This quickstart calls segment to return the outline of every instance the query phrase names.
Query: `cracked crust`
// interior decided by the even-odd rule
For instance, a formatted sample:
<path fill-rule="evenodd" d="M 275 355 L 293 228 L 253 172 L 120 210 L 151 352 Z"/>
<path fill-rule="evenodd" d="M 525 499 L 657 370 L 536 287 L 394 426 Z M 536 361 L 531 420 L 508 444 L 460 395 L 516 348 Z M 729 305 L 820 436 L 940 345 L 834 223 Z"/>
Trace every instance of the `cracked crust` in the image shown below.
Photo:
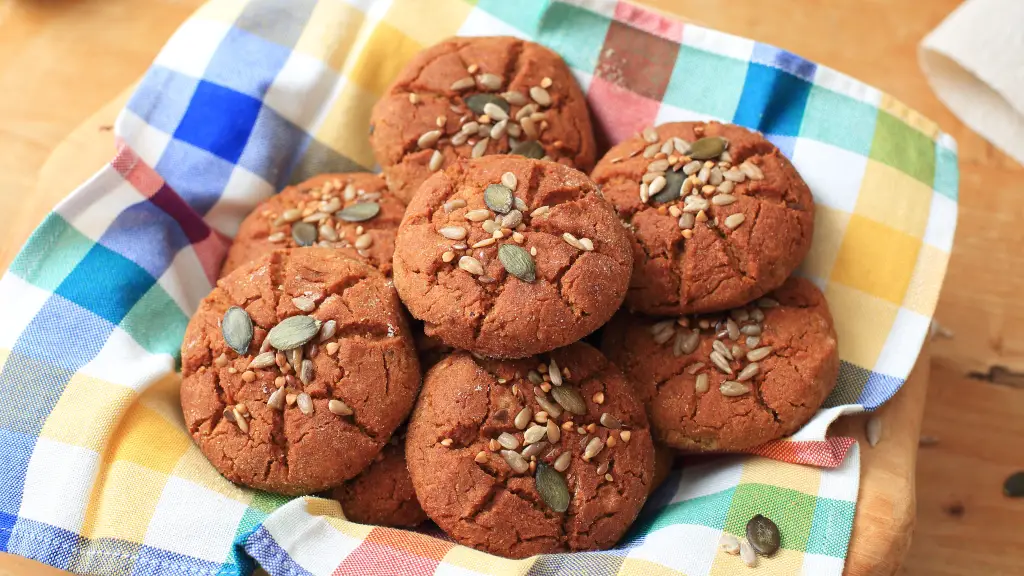
<path fill-rule="evenodd" d="M 593 347 L 579 342 L 541 357 L 514 361 L 478 360 L 466 352 L 457 352 L 444 359 L 427 373 L 423 390 L 410 421 L 406 447 L 409 469 L 418 497 L 428 516 L 459 543 L 506 557 L 520 558 L 542 553 L 606 549 L 614 545 L 630 526 L 646 499 L 654 472 L 654 451 L 643 407 L 622 374 Z M 571 373 L 563 385 L 576 387 L 586 401 L 587 415 L 575 416 L 567 412 L 553 419 L 559 425 L 573 418 L 574 426 L 570 431 L 560 428 L 560 439 L 543 450 L 537 459 L 550 465 L 560 452 L 571 451 L 571 462 L 564 474 L 571 497 L 566 513 L 556 513 L 549 508 L 536 489 L 533 472 L 515 473 L 499 453 L 489 450 L 489 442 L 503 432 L 516 435 L 521 451 L 524 435 L 514 424 L 515 417 L 526 405 L 535 412 L 541 410 L 526 374 L 551 357 Z M 582 459 L 584 436 L 617 439 L 588 462 Z M 596 424 L 604 411 L 616 416 L 631 433 L 628 443 L 621 441 L 620 430 L 612 430 Z M 580 435 L 574 427 L 595 424 L 594 431 Z M 611 482 L 596 470 L 607 462 Z M 603 405 L 595 404 L 594 394 L 604 393 Z M 448 448 L 441 442 L 452 439 Z"/>
<path fill-rule="evenodd" d="M 429 179 L 408 208 L 398 234 L 394 262 L 395 285 L 413 317 L 423 320 L 426 336 L 436 336 L 450 346 L 492 357 L 520 358 L 540 353 L 577 341 L 606 322 L 623 302 L 632 265 L 628 234 L 609 205 L 584 174 L 559 164 L 509 156 L 492 156 L 470 161 L 460 161 Z M 526 282 L 508 274 L 497 256 L 499 244 L 514 243 L 508 236 L 487 247 L 456 252 L 455 260 L 444 263 L 441 256 L 459 242 L 442 237 L 437 230 L 447 226 L 463 226 L 470 231 L 465 243 L 471 245 L 491 236 L 477 223 L 464 220 L 466 211 L 486 208 L 482 194 L 487 185 L 498 183 L 504 171 L 514 173 L 518 181 L 515 195 L 526 203 L 523 249 L 537 248 L 535 282 Z M 487 284 L 457 266 L 461 255 L 470 255 L 484 262 L 485 275 L 495 281 Z M 574 248 L 561 237 L 566 232 L 593 240 L 593 252 Z M 442 206 L 453 199 L 465 200 L 467 206 L 448 212 Z M 528 217 L 531 212 L 542 206 L 550 206 L 549 217 Z"/>
<path fill-rule="evenodd" d="M 676 122 L 656 127 L 661 143 L 670 137 L 679 137 L 691 143 L 699 138 L 694 130 L 703 130 L 703 136 L 721 136 L 727 139 L 734 166 L 748 160 L 764 172 L 764 180 L 739 182 L 732 193 L 738 201 L 728 206 L 711 206 L 707 211 L 708 223 L 694 225 L 692 238 L 687 240 L 681 235 L 676 218 L 665 212 L 666 208 L 641 203 L 639 197 L 640 181 L 652 159 L 644 158 L 642 152 L 649 144 L 639 135 L 614 147 L 598 162 L 591 176 L 624 220 L 633 228 L 634 269 L 626 304 L 633 311 L 654 315 L 704 313 L 743 305 L 782 285 L 807 254 L 813 236 L 814 204 L 810 190 L 792 165 L 772 143 L 759 134 L 731 124 L 692 122 Z M 710 226 L 716 217 L 720 222 L 736 212 L 745 214 L 745 222 L 734 230 Z M 612 159 L 625 158 L 634 153 L 633 157 L 614 163 Z"/>
<path fill-rule="evenodd" d="M 396 294 L 379 272 L 332 249 L 301 248 L 274 252 L 227 275 L 202 302 L 188 325 L 182 348 L 181 399 L 185 422 L 195 442 L 214 466 L 231 481 L 259 489 L 285 494 L 304 494 L 328 489 L 360 473 L 374 458 L 411 409 L 419 386 L 419 368 L 413 343 Z M 315 365 L 314 377 L 306 386 L 293 377 L 288 388 L 311 395 L 315 412 L 307 417 L 293 404 L 278 412 L 266 404 L 283 371 L 275 365 L 254 371 L 253 382 L 246 382 L 243 376 L 271 328 L 285 318 L 303 314 L 292 302 L 292 297 L 313 293 L 319 306 L 308 314 L 321 321 L 335 320 L 338 326 L 336 335 L 318 346 L 319 354 L 306 353 Z M 255 332 L 247 353 L 241 356 L 227 346 L 221 332 L 220 321 L 229 306 L 240 306 L 250 314 Z M 248 434 L 222 416 L 224 407 L 241 403 L 249 411 Z M 353 409 L 354 416 L 340 417 L 328 411 L 329 399 L 340 399 Z M 339 346 L 333 355 L 325 347 L 333 342 Z"/>
<path fill-rule="evenodd" d="M 362 524 L 402 527 L 415 527 L 427 519 L 416 497 L 406 463 L 404 443 L 404 437 L 395 436 L 372 464 L 359 475 L 337 487 L 330 493 L 330 497 L 339 501 L 348 520 Z"/>
<path fill-rule="evenodd" d="M 419 187 L 431 174 L 428 166 L 433 148 L 422 150 L 417 148 L 417 140 L 422 134 L 437 129 L 436 118 L 445 117 L 443 144 L 437 147 L 444 155 L 443 168 L 460 158 L 471 158 L 472 143 L 453 147 L 447 139 L 459 132 L 461 118 L 467 113 L 473 114 L 464 104 L 464 99 L 474 93 L 516 91 L 527 95 L 530 87 L 539 85 L 545 77 L 554 81 L 548 89 L 553 104 L 545 110 L 549 127 L 541 133 L 538 140 L 552 160 L 586 171 L 593 167 L 596 156 L 596 148 L 588 108 L 581 90 L 561 57 L 541 45 L 511 37 L 455 37 L 428 48 L 412 59 L 372 110 L 370 142 L 391 189 L 408 204 Z M 488 72 L 502 77 L 501 89 L 486 92 L 481 85 L 459 92 L 451 90 L 452 83 L 470 75 L 466 69 L 474 63 L 479 69 L 472 77 Z M 511 149 L 506 135 L 489 143 L 486 154 L 505 154 Z M 419 97 L 415 104 L 408 99 L 412 92 Z M 511 106 L 513 119 L 521 106 Z M 460 112 L 450 109 L 454 104 Z"/>
<path fill-rule="evenodd" d="M 603 352 L 630 376 L 647 408 L 656 441 L 672 447 L 691 452 L 718 452 L 739 451 L 794 433 L 810 419 L 834 387 L 838 375 L 839 363 L 836 335 L 824 296 L 811 282 L 800 278 L 792 278 L 770 295 L 782 306 L 762 310 L 765 316 L 760 346 L 772 346 L 775 352 L 760 362 L 761 372 L 751 380 L 753 391 L 738 397 L 727 397 L 720 393 L 719 385 L 729 378 L 711 366 L 709 360 L 714 333 L 702 332 L 699 347 L 691 354 L 674 357 L 672 340 L 660 346 L 653 340 L 651 328 L 658 320 L 621 313 L 604 329 Z M 695 391 L 696 376 L 684 370 L 696 362 L 708 364 L 702 371 L 710 376 L 709 391 L 700 396 Z"/>
<path fill-rule="evenodd" d="M 332 218 L 328 220 L 337 230 L 340 242 L 329 245 L 348 256 L 366 262 L 386 275 L 391 276 L 392 258 L 397 229 L 405 210 L 405 204 L 389 191 L 383 178 L 369 173 L 340 173 L 319 175 L 297 185 L 288 187 L 256 207 L 242 223 L 222 267 L 221 278 L 241 265 L 258 259 L 274 250 L 298 247 L 291 235 L 291 223 L 276 227 L 271 224 L 286 210 L 296 208 L 316 207 L 322 200 L 321 188 L 330 182 L 334 190 L 330 195 L 342 197 L 342 190 L 351 185 L 353 189 L 382 195 L 377 202 L 381 208 L 380 213 L 372 219 L 357 223 L 339 221 Z M 374 239 L 368 249 L 357 250 L 351 244 L 357 236 L 356 230 L 360 226 Z M 284 233 L 284 242 L 268 242 L 267 237 L 279 231 Z M 355 203 L 342 201 L 342 207 Z"/>

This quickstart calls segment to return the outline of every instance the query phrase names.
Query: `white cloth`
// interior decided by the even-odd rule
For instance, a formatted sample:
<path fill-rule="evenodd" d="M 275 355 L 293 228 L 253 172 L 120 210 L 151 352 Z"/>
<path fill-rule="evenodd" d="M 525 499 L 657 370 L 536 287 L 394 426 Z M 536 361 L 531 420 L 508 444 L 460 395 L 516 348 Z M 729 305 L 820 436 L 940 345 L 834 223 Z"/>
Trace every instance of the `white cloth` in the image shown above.
<path fill-rule="evenodd" d="M 966 0 L 921 42 L 919 54 L 920 63 L 927 78 L 940 99 L 968 126 L 1024 165 L 1024 0 Z"/>

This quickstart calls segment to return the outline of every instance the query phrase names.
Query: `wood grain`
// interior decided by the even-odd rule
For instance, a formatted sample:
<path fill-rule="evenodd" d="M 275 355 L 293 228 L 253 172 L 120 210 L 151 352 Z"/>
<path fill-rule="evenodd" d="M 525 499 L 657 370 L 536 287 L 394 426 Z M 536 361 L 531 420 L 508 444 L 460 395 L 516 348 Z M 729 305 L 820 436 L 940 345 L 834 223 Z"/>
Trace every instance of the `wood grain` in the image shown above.
<path fill-rule="evenodd" d="M 1014 329 L 1024 318 L 1020 296 L 1024 283 L 1024 228 L 1017 222 L 1024 211 L 1023 169 L 966 128 L 931 94 L 915 58 L 918 41 L 958 4 L 960 0 L 836 0 L 819 3 L 794 0 L 647 0 L 646 4 L 708 26 L 777 45 L 875 85 L 932 118 L 959 141 L 962 176 L 958 232 L 937 317 L 956 337 L 934 342 L 931 363 L 924 354 L 905 388 L 878 413 L 884 422 L 883 441 L 874 449 L 864 446 L 862 486 L 847 570 L 849 574 L 893 574 L 906 554 L 901 574 L 1024 574 L 1024 532 L 1019 526 L 1024 504 L 1001 495 L 1001 480 L 1024 464 L 1019 442 L 1024 435 L 1024 392 L 1019 388 L 967 378 L 968 371 L 987 373 L 993 365 L 1006 366 L 1010 372 L 1024 370 L 1024 335 Z M 8 215 L 8 224 L 0 232 L 0 267 L 5 267 L 45 212 L 110 158 L 112 137 L 100 127 L 109 126 L 130 90 L 175 27 L 201 2 L 197 0 L 96 0 L 33 2 L 0 1 L 0 211 Z M 63 573 L 17 557 L 0 556 L 0 574 L 50 575 Z M 915 468 L 916 440 L 922 416 L 924 433 L 939 436 L 938 445 L 920 451 Z M 863 437 L 863 416 L 838 422 L 836 432 Z M 907 553 L 916 516 L 916 533 Z M 918 506 L 915 515 L 915 469 Z"/>

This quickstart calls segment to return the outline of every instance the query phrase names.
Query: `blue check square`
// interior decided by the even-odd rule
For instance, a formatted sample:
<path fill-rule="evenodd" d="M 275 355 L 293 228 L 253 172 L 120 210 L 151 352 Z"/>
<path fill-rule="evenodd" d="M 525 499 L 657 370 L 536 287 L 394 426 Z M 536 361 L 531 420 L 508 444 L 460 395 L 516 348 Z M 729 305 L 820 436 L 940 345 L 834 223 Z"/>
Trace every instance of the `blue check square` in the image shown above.
<path fill-rule="evenodd" d="M 286 48 L 233 26 L 227 34 L 213 56 L 204 74 L 204 80 L 223 86 L 261 100 L 289 57 L 290 51 Z"/>
<path fill-rule="evenodd" d="M 155 168 L 169 186 L 197 213 L 204 214 L 214 206 L 226 187 L 234 168 L 235 164 L 186 142 L 178 140 L 171 140 L 161 156 Z"/>
<path fill-rule="evenodd" d="M 136 91 L 126 105 L 127 109 L 136 114 L 151 126 L 169 134 L 173 134 L 182 120 L 200 80 L 154 64 L 147 72 Z"/>
<path fill-rule="evenodd" d="M 747 75 L 740 101 L 733 122 L 764 133 L 785 136 L 798 136 L 811 84 L 804 80 L 777 68 L 751 62 L 747 70 Z"/>
<path fill-rule="evenodd" d="M 311 137 L 308 133 L 280 115 L 269 107 L 262 107 L 249 140 L 238 164 L 259 176 L 279 189 L 287 185 L 291 171 L 308 147 Z"/>
<path fill-rule="evenodd" d="M 174 133 L 174 137 L 211 153 L 231 163 L 236 163 L 245 147 L 262 104 L 258 99 L 222 86 L 202 80 L 197 87 L 184 117 Z M 181 190 L 175 183 L 171 183 L 174 188 Z"/>
<path fill-rule="evenodd" d="M 95 244 L 79 264 L 57 288 L 56 294 L 76 304 L 87 311 L 115 325 L 119 323 L 136 303 L 155 282 L 155 278 L 137 264 L 101 244 Z M 66 334 L 66 327 L 63 331 L 59 323 L 51 328 L 54 334 Z M 65 326 L 73 326 L 80 329 L 76 324 L 69 323 Z M 100 336 L 97 341 L 105 339 Z M 49 306 L 50 301 L 43 307 Z"/>

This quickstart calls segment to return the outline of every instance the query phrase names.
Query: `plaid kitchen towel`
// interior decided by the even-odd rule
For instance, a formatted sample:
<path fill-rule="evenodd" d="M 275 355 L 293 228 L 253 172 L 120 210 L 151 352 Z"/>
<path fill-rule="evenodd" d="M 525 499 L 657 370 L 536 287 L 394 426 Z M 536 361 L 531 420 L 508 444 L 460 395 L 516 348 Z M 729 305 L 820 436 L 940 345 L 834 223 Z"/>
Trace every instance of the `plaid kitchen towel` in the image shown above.
<path fill-rule="evenodd" d="M 615 0 L 511 2 L 499 0 L 212 0 L 183 25 L 161 52 L 116 124 L 120 150 L 114 161 L 55 208 L 34 233 L 0 284 L 0 549 L 83 574 L 249 574 L 256 558 L 271 574 L 728 574 L 741 567 L 737 558 L 714 551 L 722 531 L 743 535 L 745 521 L 756 512 L 772 517 L 782 531 L 782 550 L 760 563 L 772 573 L 840 574 L 846 555 L 859 487 L 859 447 L 850 439 L 825 437 L 827 425 L 840 414 L 878 407 L 904 383 L 927 333 L 952 243 L 956 214 L 957 173 L 955 143 L 926 119 L 871 87 L 774 47 L 675 21 Z M 612 551 L 505 560 L 455 545 L 441 536 L 347 523 L 337 503 L 315 498 L 289 499 L 233 486 L 216 473 L 191 441 L 181 420 L 175 364 L 188 317 L 211 287 L 228 242 L 245 213 L 280 187 L 318 172 L 370 169 L 374 164 L 366 138 L 371 105 L 410 57 L 428 44 L 455 35 L 516 35 L 543 43 L 564 56 L 584 89 L 603 139 L 614 142 L 647 125 L 682 119 L 722 119 L 761 130 L 785 152 L 809 183 L 817 202 L 815 239 L 802 273 L 823 288 L 835 317 L 842 361 L 839 384 L 820 414 L 792 438 L 753 450 L 755 454 L 690 460 L 653 496 L 627 537 Z"/>

